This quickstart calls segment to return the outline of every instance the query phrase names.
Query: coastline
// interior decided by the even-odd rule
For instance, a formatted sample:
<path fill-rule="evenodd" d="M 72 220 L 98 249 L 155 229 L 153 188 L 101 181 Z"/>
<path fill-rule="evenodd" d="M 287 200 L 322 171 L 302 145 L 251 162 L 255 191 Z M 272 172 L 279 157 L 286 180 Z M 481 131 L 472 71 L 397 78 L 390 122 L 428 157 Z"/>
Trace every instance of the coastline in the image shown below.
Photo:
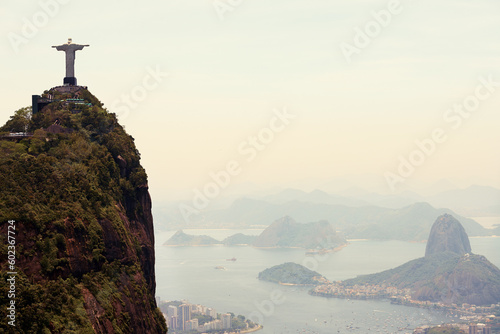
<path fill-rule="evenodd" d="M 302 247 L 294 247 L 290 246 L 286 247 L 280 246 L 250 246 L 257 249 L 305 249 Z"/>
<path fill-rule="evenodd" d="M 255 246 L 248 244 L 242 244 L 226 245 L 222 243 L 216 243 L 212 244 L 204 244 L 198 245 L 184 244 L 176 245 L 162 244 L 162 246 L 171 247 L 207 247 L 214 246 L 221 247 L 219 246 L 229 247 L 233 246 L 244 247 L 251 247 L 257 249 L 303 249 L 307 251 L 313 251 L 302 247 L 296 247 L 290 246 L 286 247 L 280 246 L 273 246 L 265 247 Z M 344 244 L 334 248 L 317 250 L 317 252 L 321 254 L 328 253 L 337 252 L 341 250 L 349 245 L 349 243 Z"/>
<path fill-rule="evenodd" d="M 312 287 L 317 285 L 314 284 L 300 284 L 290 283 L 286 283 L 278 282 L 279 285 L 286 286 L 295 286 L 308 287 Z M 271 283 L 273 283 L 272 281 Z"/>
<path fill-rule="evenodd" d="M 349 245 L 349 241 L 345 244 L 341 245 L 334 248 L 327 248 L 329 249 L 324 248 L 319 250 L 311 249 L 306 249 L 306 255 L 313 256 L 311 255 L 333 253 L 341 251 L 341 250 Z"/>
<path fill-rule="evenodd" d="M 258 326 L 253 328 L 242 331 L 240 331 L 240 334 L 249 333 L 255 332 L 260 330 L 263 329 L 263 326 L 259 324 Z"/>
<path fill-rule="evenodd" d="M 489 306 L 483 305 L 469 305 L 468 309 L 452 304 L 445 304 L 440 302 L 424 301 L 420 301 L 412 299 L 408 299 L 394 296 L 389 293 L 385 293 L 376 295 L 338 295 L 314 291 L 313 289 L 308 291 L 309 295 L 328 299 L 333 298 L 337 299 L 358 300 L 364 301 L 373 300 L 379 300 L 389 302 L 394 305 L 426 309 L 441 310 L 453 315 L 466 316 L 475 316 L 479 317 L 483 320 L 493 313 L 494 305 Z"/>
<path fill-rule="evenodd" d="M 163 244 L 160 246 L 173 247 L 234 247 L 232 246 L 241 247 L 251 247 L 257 249 L 303 249 L 307 252 L 314 252 L 314 254 L 307 254 L 310 255 L 321 254 L 332 253 L 340 251 L 347 246 L 352 242 L 367 241 L 376 240 L 378 239 L 347 239 L 347 243 L 331 249 L 312 250 L 306 249 L 302 247 L 296 247 L 288 246 L 290 247 L 274 246 L 266 247 L 254 246 L 250 244 L 242 244 L 226 245 L 222 243 L 211 244 L 193 245 L 189 244 L 173 245 L 169 245 Z M 470 236 L 469 239 L 481 239 L 496 238 L 500 238 L 500 235 L 488 235 L 486 236 Z M 418 240 L 412 240 L 410 241 L 406 241 L 404 242 L 419 244 L 424 244 L 428 241 L 424 240 L 416 241 Z"/>

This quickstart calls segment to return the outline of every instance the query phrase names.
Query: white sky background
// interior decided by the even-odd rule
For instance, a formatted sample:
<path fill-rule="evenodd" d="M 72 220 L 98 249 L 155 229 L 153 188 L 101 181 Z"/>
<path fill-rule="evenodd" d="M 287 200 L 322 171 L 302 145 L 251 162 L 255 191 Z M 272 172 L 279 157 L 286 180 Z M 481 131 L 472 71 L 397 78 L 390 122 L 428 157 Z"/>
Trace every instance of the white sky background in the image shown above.
<path fill-rule="evenodd" d="M 446 110 L 473 94 L 481 76 L 500 82 L 500 2 L 496 0 L 420 0 L 401 0 L 402 14 L 393 16 L 390 24 L 348 63 L 339 48 L 342 42 L 353 44 L 355 26 L 362 29 L 373 19 L 370 13 L 387 8 L 389 1 L 336 0 L 243 0 L 221 20 L 211 0 L 135 1 L 82 1 L 68 0 L 16 50 L 8 39 L 11 32 L 21 36 L 24 25 L 43 10 L 40 3 L 59 3 L 55 0 L 37 1 L 3 0 L 0 4 L 0 88 L 2 99 L 0 123 L 4 123 L 14 111 L 31 103 L 31 95 L 61 84 L 64 76 L 64 54 L 50 47 L 65 43 L 70 36 L 74 43 L 92 45 L 76 54 L 76 77 L 113 112 L 111 106 L 121 104 L 121 94 L 128 94 L 143 81 L 150 67 L 171 74 L 129 113 L 120 114 L 120 121 L 135 139 L 148 174 L 153 199 L 189 198 L 193 188 L 201 188 L 210 180 L 209 173 L 222 170 L 230 160 L 239 161 L 242 171 L 223 192 L 229 193 L 250 184 L 262 187 L 303 187 L 310 190 L 339 179 L 384 192 L 391 192 L 384 178 L 385 171 L 397 172 L 400 155 L 407 157 L 416 147 L 415 140 L 427 139 L 435 128 L 443 128 L 448 137 L 405 182 L 407 186 L 419 188 L 445 178 L 461 186 L 480 184 L 500 187 L 500 88 L 455 130 L 442 119 Z M 268 125 L 274 110 L 284 108 L 297 117 L 250 163 L 238 151 L 238 145 Z"/>

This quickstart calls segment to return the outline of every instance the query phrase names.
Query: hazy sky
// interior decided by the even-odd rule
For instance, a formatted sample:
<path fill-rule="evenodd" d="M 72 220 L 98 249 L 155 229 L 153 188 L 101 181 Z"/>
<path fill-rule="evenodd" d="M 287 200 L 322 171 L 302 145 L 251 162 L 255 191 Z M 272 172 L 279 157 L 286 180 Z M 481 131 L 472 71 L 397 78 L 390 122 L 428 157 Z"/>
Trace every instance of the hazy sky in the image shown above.
<path fill-rule="evenodd" d="M 189 198 L 194 188 L 202 189 L 212 181 L 210 175 L 229 168 L 233 174 L 228 186 L 221 178 L 222 195 L 252 183 L 264 188 L 276 186 L 327 187 L 329 181 L 338 179 L 388 192 L 393 190 L 386 180 L 388 174 L 396 192 L 404 184 L 418 188 L 446 177 L 460 186 L 475 183 L 500 187 L 500 2 L 496 0 L 404 0 L 400 1 L 322 0 L 256 0 L 86 1 L 64 0 L 25 1 L 5 0 L 0 3 L 1 34 L 0 49 L 2 106 L 0 110 L 0 123 L 4 123 L 15 110 L 30 104 L 32 95 L 61 84 L 64 76 L 64 54 L 51 48 L 73 38 L 74 43 L 92 45 L 76 55 L 76 77 L 112 111 L 118 113 L 121 122 L 135 139 L 149 176 L 151 192 L 156 199 Z"/>

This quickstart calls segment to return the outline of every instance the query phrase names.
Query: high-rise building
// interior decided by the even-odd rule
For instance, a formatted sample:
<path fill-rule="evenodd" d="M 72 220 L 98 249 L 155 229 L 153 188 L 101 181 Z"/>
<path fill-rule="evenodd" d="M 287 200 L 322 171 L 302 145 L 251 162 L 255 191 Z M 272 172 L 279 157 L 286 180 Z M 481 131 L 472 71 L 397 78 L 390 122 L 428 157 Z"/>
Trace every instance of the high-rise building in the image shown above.
<path fill-rule="evenodd" d="M 214 325 L 214 329 L 218 330 L 223 329 L 222 322 L 221 320 L 214 320 L 213 322 L 215 326 Z"/>
<path fill-rule="evenodd" d="M 231 328 L 231 314 L 227 313 L 228 314 L 222 314 L 221 317 L 222 321 L 222 325 L 224 329 L 228 329 Z"/>
<path fill-rule="evenodd" d="M 178 316 L 177 307 L 172 305 L 169 305 L 167 309 L 167 316 L 170 317 L 176 317 Z"/>
<path fill-rule="evenodd" d="M 167 322 L 168 328 L 174 330 L 180 328 L 178 327 L 179 321 L 177 316 L 171 316 L 173 317 L 168 317 L 168 321 Z"/>
<path fill-rule="evenodd" d="M 198 330 L 199 325 L 198 320 L 199 319 L 191 319 L 193 320 L 186 321 L 186 329 L 184 330 Z"/>
<path fill-rule="evenodd" d="M 191 308 L 189 304 L 183 304 L 178 307 L 179 328 L 180 329 L 185 330 L 187 321 L 191 320 Z"/>
<path fill-rule="evenodd" d="M 491 327 L 487 325 L 483 324 L 470 324 L 469 327 L 469 334 L 491 334 Z"/>
<path fill-rule="evenodd" d="M 214 329 L 215 329 L 215 327 L 213 321 L 209 322 L 206 322 L 203 326 L 203 330 L 208 331 Z"/>
<path fill-rule="evenodd" d="M 211 308 L 207 308 L 206 311 L 205 315 L 213 317 L 214 319 L 217 318 L 217 314 L 215 310 Z"/>

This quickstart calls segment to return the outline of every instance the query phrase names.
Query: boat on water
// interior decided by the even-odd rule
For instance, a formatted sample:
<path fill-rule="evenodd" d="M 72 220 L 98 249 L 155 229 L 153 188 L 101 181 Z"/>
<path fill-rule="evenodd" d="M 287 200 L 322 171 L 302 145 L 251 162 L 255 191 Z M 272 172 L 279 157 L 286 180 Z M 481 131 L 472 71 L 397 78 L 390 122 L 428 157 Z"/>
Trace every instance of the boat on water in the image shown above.
<path fill-rule="evenodd" d="M 305 252 L 306 256 L 314 255 L 318 254 L 321 255 L 329 252 L 333 250 L 331 249 L 327 249 L 323 248 L 321 249 L 310 249 Z"/>
<path fill-rule="evenodd" d="M 226 259 L 226 261 L 233 261 L 233 262 L 237 260 L 234 256 L 233 258 L 229 259 Z"/>
<path fill-rule="evenodd" d="M 222 266 L 216 266 L 215 269 L 222 270 L 226 270 L 226 268 Z"/>

